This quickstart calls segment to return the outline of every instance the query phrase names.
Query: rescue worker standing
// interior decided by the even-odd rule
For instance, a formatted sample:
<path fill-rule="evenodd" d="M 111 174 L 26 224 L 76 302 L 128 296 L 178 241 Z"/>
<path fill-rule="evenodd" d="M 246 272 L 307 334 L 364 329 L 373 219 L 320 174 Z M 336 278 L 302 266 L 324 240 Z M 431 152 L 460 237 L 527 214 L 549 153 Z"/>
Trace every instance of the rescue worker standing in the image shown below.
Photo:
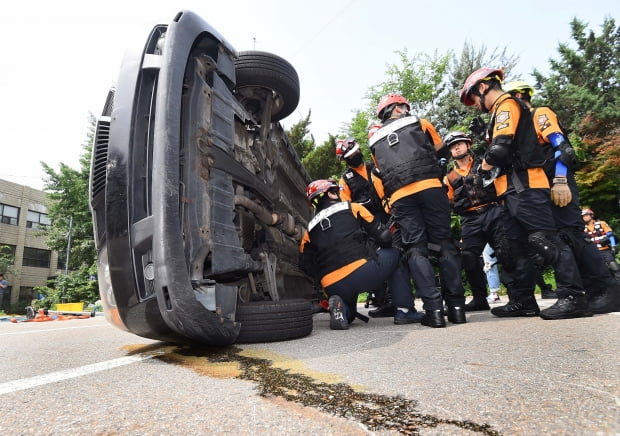
<path fill-rule="evenodd" d="M 617 251 L 617 246 L 613 231 L 605 221 L 594 219 L 594 212 L 590 209 L 583 209 L 581 213 L 583 221 L 585 225 L 584 230 L 589 239 L 596 245 L 604 264 L 613 274 L 616 281 L 620 282 L 620 269 L 615 260 L 615 256 Z"/>
<path fill-rule="evenodd" d="M 390 216 L 383 207 L 383 189 L 377 178 L 377 171 L 373 162 L 365 162 L 359 144 L 354 138 L 349 137 L 342 140 L 338 140 L 335 151 L 338 159 L 346 162 L 348 166 L 339 180 L 341 200 L 358 203 L 367 208 L 372 215 L 380 220 L 383 224 L 387 225 Z M 394 309 L 388 289 L 385 285 L 373 291 L 378 308 L 368 311 L 369 317 L 394 317 Z"/>
<path fill-rule="evenodd" d="M 513 286 L 509 288 L 509 304 L 493 308 L 491 312 L 497 316 L 534 316 L 538 314 L 544 319 L 559 319 L 592 316 L 574 257 L 571 251 L 557 234 L 551 208 L 549 182 L 543 169 L 545 157 L 537 139 L 530 112 L 524 103 L 502 90 L 503 70 L 482 67 L 468 77 L 460 93 L 461 102 L 468 106 L 475 106 L 483 112 L 492 114 L 488 130 L 489 144 L 478 173 L 488 181 L 498 175 L 494 181 L 498 196 L 504 203 L 508 216 L 505 227 L 507 245 L 499 244 L 496 252 L 505 269 L 508 264 L 512 274 Z M 550 307 L 540 312 L 534 296 L 535 280 L 536 275 L 530 252 L 530 249 L 540 265 L 553 265 L 556 276 L 558 300 Z"/>
<path fill-rule="evenodd" d="M 439 328 L 447 326 L 444 317 L 443 298 L 446 302 L 449 321 L 453 323 L 466 323 L 464 290 L 461 280 L 461 262 L 452 235 L 450 225 L 450 205 L 442 183 L 443 171 L 439 164 L 438 150 L 442 149 L 442 142 L 432 124 L 409 113 L 410 107 L 408 101 L 400 94 L 388 94 L 380 99 L 375 113 L 384 125 L 371 136 L 369 144 L 376 165 L 380 170 L 384 192 L 390 203 L 391 213 L 401 233 L 402 243 L 410 273 L 418 296 L 423 300 L 425 312 L 422 325 Z M 429 242 L 437 246 L 439 253 L 439 272 L 444 295 L 437 289 L 434 269 L 429 258 Z M 442 152 L 449 151 L 444 146 Z"/>
<path fill-rule="evenodd" d="M 397 309 L 394 315 L 394 324 L 407 324 L 421 321 L 422 315 L 413 309 L 413 297 L 409 288 L 408 274 L 404 268 L 400 267 L 400 251 L 390 246 L 392 241 L 390 231 L 362 205 L 340 200 L 340 187 L 332 180 L 316 180 L 309 184 L 306 191 L 308 201 L 316 210 L 316 214 L 310 222 L 300 244 L 300 266 L 304 272 L 320 282 L 329 298 L 330 328 L 336 330 L 347 330 L 356 315 L 357 300 L 359 293 L 375 289 L 388 279 L 392 291 L 394 304 Z M 381 248 L 375 251 L 367 243 L 368 236 L 372 237 Z"/>
<path fill-rule="evenodd" d="M 450 170 L 444 179 L 448 190 L 448 197 L 452 205 L 453 212 L 461 216 L 461 231 L 462 247 L 461 256 L 463 267 L 470 285 L 473 298 L 471 302 L 465 305 L 466 311 L 486 310 L 490 309 L 487 299 L 487 283 L 481 257 L 487 242 L 494 248 L 503 237 L 502 209 L 497 200 L 495 186 L 491 183 L 484 187 L 481 176 L 471 171 L 480 164 L 480 159 L 474 159 L 471 154 L 472 138 L 463 132 L 456 131 L 448 133 L 442 142 L 449 148 L 452 158 L 455 162 L 454 168 Z"/>
<path fill-rule="evenodd" d="M 551 108 L 544 106 L 533 108 L 530 102 L 535 89 L 523 81 L 513 81 L 505 85 L 505 90 L 513 96 L 522 100 L 531 111 L 538 141 L 544 152 L 546 159 L 544 169 L 551 186 L 551 208 L 556 228 L 562 237 L 568 242 L 579 268 L 579 272 L 585 289 L 590 310 L 594 313 L 605 313 L 618 309 L 616 300 L 620 301 L 620 288 L 608 268 L 596 256 L 596 247 L 583 238 L 583 225 L 579 203 L 579 194 L 577 184 L 572 169 L 575 163 L 575 153 L 555 113 Z"/>

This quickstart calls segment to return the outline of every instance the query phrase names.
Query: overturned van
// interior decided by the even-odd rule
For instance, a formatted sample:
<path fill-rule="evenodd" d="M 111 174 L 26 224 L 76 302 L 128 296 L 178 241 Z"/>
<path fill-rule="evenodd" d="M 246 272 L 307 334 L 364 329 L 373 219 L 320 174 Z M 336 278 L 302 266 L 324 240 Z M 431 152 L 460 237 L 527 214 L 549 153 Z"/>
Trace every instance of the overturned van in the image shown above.
<path fill-rule="evenodd" d="M 257 51 L 236 52 L 216 30 L 193 12 L 182 11 L 168 24 L 153 27 L 141 51 L 126 54 L 116 85 L 109 93 L 97 125 L 91 170 L 90 199 L 98 257 L 98 281 L 106 318 L 113 325 L 143 337 L 171 342 L 227 345 L 239 342 L 261 342 L 294 339 L 312 332 L 312 303 L 317 293 L 312 282 L 297 266 L 299 241 L 311 216 L 304 190 L 310 180 L 279 122 L 294 111 L 299 101 L 299 79 L 293 66 L 275 54 Z"/>

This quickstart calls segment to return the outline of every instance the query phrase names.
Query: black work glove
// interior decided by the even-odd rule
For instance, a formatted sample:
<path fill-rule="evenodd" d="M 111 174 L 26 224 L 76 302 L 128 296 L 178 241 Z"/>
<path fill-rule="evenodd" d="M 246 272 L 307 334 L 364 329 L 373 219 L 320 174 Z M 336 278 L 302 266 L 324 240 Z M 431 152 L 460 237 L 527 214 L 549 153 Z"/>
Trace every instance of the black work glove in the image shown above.
<path fill-rule="evenodd" d="M 472 119 L 469 125 L 469 130 L 474 134 L 478 136 L 484 136 L 486 132 L 487 126 L 485 122 L 480 116 L 476 116 L 476 117 Z"/>

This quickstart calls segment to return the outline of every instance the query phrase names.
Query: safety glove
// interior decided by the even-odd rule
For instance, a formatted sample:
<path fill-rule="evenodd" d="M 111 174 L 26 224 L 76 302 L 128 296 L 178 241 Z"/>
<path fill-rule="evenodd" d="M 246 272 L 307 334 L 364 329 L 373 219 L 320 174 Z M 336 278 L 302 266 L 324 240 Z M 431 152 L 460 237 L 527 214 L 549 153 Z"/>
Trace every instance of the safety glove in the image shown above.
<path fill-rule="evenodd" d="M 572 199 L 572 195 L 569 187 L 567 183 L 567 177 L 554 177 L 551 189 L 551 198 L 554 204 L 560 207 L 564 207 L 570 203 Z"/>
<path fill-rule="evenodd" d="M 475 135 L 480 136 L 484 136 L 486 132 L 487 126 L 487 125 L 484 121 L 480 116 L 476 116 L 478 117 L 473 118 L 470 123 L 469 126 L 469 130 Z"/>

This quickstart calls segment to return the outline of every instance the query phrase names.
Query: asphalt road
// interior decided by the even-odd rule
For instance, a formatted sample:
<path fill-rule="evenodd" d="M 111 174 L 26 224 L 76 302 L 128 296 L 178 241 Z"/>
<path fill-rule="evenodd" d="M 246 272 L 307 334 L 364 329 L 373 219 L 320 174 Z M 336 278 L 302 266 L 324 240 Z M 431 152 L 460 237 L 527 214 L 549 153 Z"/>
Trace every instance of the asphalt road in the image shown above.
<path fill-rule="evenodd" d="M 222 349 L 178 347 L 135 336 L 108 325 L 103 317 L 40 323 L 0 323 L 0 435 L 96 434 L 101 435 L 302 435 L 418 434 L 423 435 L 499 434 L 512 435 L 620 435 L 620 313 L 571 320 L 547 321 L 537 318 L 497 319 L 488 312 L 470 313 L 467 324 L 435 329 L 416 325 L 395 326 L 390 318 L 372 319 L 368 325 L 356 321 L 348 331 L 329 331 L 328 314 L 315 314 L 313 334 L 294 341 L 236 346 Z M 541 307 L 554 301 L 542 300 Z"/>

